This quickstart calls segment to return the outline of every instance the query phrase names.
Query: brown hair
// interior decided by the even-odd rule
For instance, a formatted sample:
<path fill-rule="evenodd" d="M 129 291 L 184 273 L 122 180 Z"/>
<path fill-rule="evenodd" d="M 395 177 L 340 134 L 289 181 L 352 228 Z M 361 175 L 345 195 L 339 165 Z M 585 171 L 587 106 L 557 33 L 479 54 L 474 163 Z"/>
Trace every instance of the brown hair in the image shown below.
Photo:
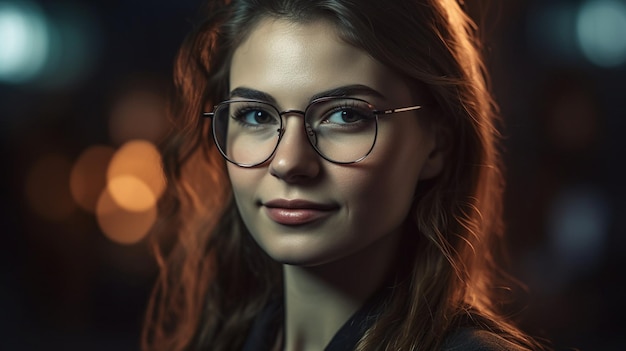
<path fill-rule="evenodd" d="M 264 253 L 250 237 L 232 200 L 223 160 L 212 143 L 208 142 L 209 128 L 199 115 L 227 97 L 230 59 L 233 52 L 260 19 L 270 17 L 300 22 L 323 18 L 332 22 L 346 42 L 367 52 L 376 59 L 418 85 L 425 85 L 440 109 L 439 122 L 451 131 L 448 163 L 441 175 L 418 186 L 410 221 L 414 229 L 405 274 L 399 274 L 393 292 L 385 301 L 385 310 L 360 341 L 357 350 L 396 350 L 437 350 L 449 331 L 468 323 L 497 332 L 514 343 L 530 348 L 538 348 L 537 344 L 507 321 L 498 311 L 498 291 L 504 276 L 497 266 L 500 239 L 502 235 L 501 211 L 503 183 L 499 153 L 498 115 L 489 91 L 476 27 L 454 0 L 319 0 L 237 0 L 209 2 L 203 23 L 191 33 L 182 46 L 175 64 L 176 95 L 171 108 L 173 130 L 162 150 L 169 189 L 161 202 L 161 219 L 155 230 L 155 248 L 161 272 L 148 307 L 142 342 L 143 350 L 177 350 L 188 349 L 235 350 L 240 348 L 253 319 L 270 299 L 282 293 L 281 267 Z M 169 243 L 173 247 L 167 254 L 160 248 L 172 233 L 177 236 Z"/>

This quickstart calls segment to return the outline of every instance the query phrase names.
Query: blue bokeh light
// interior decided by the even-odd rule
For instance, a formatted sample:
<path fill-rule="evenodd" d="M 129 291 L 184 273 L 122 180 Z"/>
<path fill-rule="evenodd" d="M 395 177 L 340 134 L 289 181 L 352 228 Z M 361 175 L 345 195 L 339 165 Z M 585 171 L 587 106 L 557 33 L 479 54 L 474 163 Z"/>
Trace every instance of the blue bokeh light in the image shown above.
<path fill-rule="evenodd" d="M 598 66 L 610 68 L 622 65 L 626 60 L 626 6 L 622 1 L 612 0 L 602 0 L 600 1 L 588 1 L 580 8 L 577 19 L 576 28 L 578 43 L 583 53 L 588 60 Z"/>
<path fill-rule="evenodd" d="M 0 1 L 0 83 L 11 84 L 28 84 L 42 88 L 56 89 L 72 87 L 89 76 L 94 67 L 100 49 L 101 41 L 99 35 L 98 21 L 88 5 L 60 2 L 47 7 L 45 12 L 34 2 L 22 1 Z"/>
<path fill-rule="evenodd" d="M 34 79 L 44 68 L 49 52 L 49 28 L 45 17 L 41 11 L 35 4 L 24 1 L 18 2 L 0 2 L 0 81 L 11 84 L 23 83 Z"/>

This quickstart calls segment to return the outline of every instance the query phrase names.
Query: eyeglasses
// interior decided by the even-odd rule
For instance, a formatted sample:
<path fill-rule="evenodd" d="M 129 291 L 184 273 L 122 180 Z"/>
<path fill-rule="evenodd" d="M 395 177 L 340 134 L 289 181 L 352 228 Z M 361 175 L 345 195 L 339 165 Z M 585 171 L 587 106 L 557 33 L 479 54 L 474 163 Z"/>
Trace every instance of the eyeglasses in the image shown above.
<path fill-rule="evenodd" d="M 311 145 L 322 158 L 337 164 L 349 164 L 359 162 L 366 158 L 372 151 L 376 142 L 378 131 L 378 116 L 422 109 L 421 105 L 383 110 L 378 110 L 365 100 L 348 97 L 322 97 L 312 101 L 304 111 L 296 110 L 279 111 L 275 106 L 268 102 L 246 99 L 237 99 L 221 102 L 215 106 L 213 112 L 205 112 L 201 115 L 212 119 L 213 138 L 222 156 L 228 161 L 240 167 L 252 167 L 260 165 L 272 158 L 285 132 L 283 116 L 287 114 L 301 114 L 304 119 L 304 130 Z"/>

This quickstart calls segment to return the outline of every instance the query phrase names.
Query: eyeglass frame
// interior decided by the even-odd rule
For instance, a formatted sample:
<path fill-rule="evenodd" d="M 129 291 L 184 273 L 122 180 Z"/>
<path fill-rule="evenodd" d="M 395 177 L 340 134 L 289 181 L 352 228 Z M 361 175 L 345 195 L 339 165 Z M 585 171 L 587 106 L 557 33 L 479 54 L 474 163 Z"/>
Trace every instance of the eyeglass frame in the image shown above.
<path fill-rule="evenodd" d="M 313 100 L 309 102 L 304 111 L 295 109 L 281 111 L 273 104 L 267 101 L 252 99 L 231 99 L 222 101 L 214 106 L 212 112 L 202 112 L 200 117 L 207 118 L 211 118 L 211 132 L 214 142 L 223 158 L 227 161 L 239 167 L 246 168 L 253 168 L 261 165 L 273 158 L 285 132 L 283 115 L 290 114 L 300 114 L 304 120 L 307 112 L 311 106 L 317 103 L 334 100 L 344 100 L 346 99 L 359 101 L 365 103 L 370 107 L 375 118 L 375 130 L 374 139 L 370 148 L 367 153 L 356 160 L 346 162 L 336 161 L 329 158 L 322 153 L 313 143 L 309 135 L 316 132 L 308 129 L 306 123 L 302 123 L 309 143 L 319 156 L 331 163 L 345 165 L 352 164 L 360 162 L 368 156 L 374 148 L 378 137 L 378 117 L 382 115 L 388 115 L 422 109 L 426 105 L 417 105 L 379 110 L 366 100 L 354 97 L 338 96 L 325 96 Z M 275 110 L 280 118 L 280 125 L 277 131 L 279 134 L 275 147 L 267 158 L 260 162 L 251 164 L 246 164 L 235 162 L 228 157 L 220 145 L 214 132 L 213 131 L 216 123 L 214 117 L 217 110 L 220 106 L 237 102 L 258 103 L 269 106 Z"/>

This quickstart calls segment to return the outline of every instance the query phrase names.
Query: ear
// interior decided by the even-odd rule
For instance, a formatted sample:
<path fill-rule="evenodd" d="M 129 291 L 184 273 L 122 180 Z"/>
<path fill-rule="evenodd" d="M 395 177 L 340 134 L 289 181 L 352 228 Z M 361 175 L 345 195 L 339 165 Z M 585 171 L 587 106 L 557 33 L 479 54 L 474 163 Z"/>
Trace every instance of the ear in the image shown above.
<path fill-rule="evenodd" d="M 437 124 L 432 126 L 432 130 L 434 137 L 434 146 L 428 156 L 423 166 L 419 179 L 424 180 L 433 178 L 439 175 L 442 171 L 448 158 L 451 142 L 452 133 L 448 128 L 439 124 Z"/>

